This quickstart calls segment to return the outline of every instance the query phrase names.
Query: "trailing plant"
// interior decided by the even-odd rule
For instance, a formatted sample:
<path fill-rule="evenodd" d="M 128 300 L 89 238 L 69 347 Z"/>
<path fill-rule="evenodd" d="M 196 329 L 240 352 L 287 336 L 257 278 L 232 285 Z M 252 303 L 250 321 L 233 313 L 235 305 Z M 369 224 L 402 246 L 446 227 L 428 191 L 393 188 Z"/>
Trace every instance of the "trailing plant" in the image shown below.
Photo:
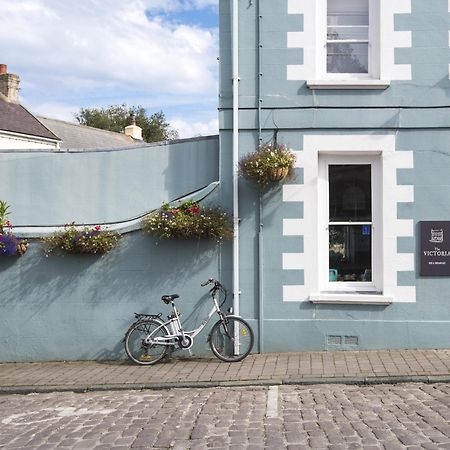
<path fill-rule="evenodd" d="M 10 206 L 4 201 L 0 199 L 0 255 L 13 256 L 21 256 L 27 251 L 28 247 L 28 243 L 26 240 L 19 238 L 13 234 L 12 230 L 13 226 L 11 222 L 7 218 L 11 212 L 9 210 Z"/>
<path fill-rule="evenodd" d="M 168 203 L 164 203 L 159 210 L 145 217 L 142 222 L 142 227 L 145 232 L 152 235 L 167 239 L 208 239 L 220 242 L 225 239 L 229 239 L 233 237 L 232 225 L 231 221 L 226 213 L 217 208 L 209 208 L 201 206 L 196 202 L 190 201 L 182 202 L 176 207 L 171 207 Z"/>
<path fill-rule="evenodd" d="M 245 155 L 239 162 L 239 174 L 249 180 L 260 186 L 265 186 L 272 182 L 279 181 L 292 174 L 292 170 L 296 159 L 295 155 L 283 144 L 265 144 L 259 147 L 258 151 Z"/>
<path fill-rule="evenodd" d="M 0 234 L 3 234 L 4 230 L 5 227 L 9 227 L 9 221 L 7 218 L 10 214 L 9 210 L 10 206 L 5 202 L 7 201 L 0 200 Z"/>
<path fill-rule="evenodd" d="M 120 237 L 118 233 L 104 229 L 99 225 L 92 227 L 77 228 L 74 223 L 66 224 L 63 231 L 58 231 L 43 239 L 46 255 L 58 250 L 70 253 L 99 254 L 103 254 L 108 252 L 118 244 Z"/>

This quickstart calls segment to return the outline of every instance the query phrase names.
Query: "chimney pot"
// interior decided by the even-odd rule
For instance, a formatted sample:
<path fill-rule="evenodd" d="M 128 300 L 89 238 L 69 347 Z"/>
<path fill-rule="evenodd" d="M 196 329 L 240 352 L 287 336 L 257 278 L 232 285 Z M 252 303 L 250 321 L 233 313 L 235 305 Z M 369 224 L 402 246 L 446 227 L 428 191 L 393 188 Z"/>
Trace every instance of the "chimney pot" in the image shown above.
<path fill-rule="evenodd" d="M 0 64 L 0 74 L 7 74 L 7 65 L 5 64 Z"/>

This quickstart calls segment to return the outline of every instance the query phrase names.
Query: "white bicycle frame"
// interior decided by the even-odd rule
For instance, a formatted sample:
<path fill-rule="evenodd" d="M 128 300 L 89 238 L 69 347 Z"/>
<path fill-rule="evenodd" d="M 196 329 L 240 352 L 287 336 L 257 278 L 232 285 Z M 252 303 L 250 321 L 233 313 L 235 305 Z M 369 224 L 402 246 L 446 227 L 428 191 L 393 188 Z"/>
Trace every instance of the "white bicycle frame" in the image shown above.
<path fill-rule="evenodd" d="M 165 322 L 162 322 L 153 332 L 148 335 L 144 341 L 147 344 L 151 345 L 153 344 L 169 346 L 174 346 L 177 344 L 176 340 L 180 338 L 184 341 L 187 334 L 192 340 L 202 331 L 216 312 L 218 313 L 220 317 L 224 316 L 214 295 L 212 298 L 214 304 L 207 317 L 196 329 L 188 331 L 184 331 L 183 327 L 180 320 L 180 316 L 172 299 L 171 303 L 174 317 L 171 318 Z M 168 334 L 165 336 L 157 336 L 153 338 L 151 337 L 161 329 L 165 329 Z M 175 334 L 171 334 L 170 330 L 171 328 L 170 324 L 175 324 L 176 329 L 180 331 Z"/>

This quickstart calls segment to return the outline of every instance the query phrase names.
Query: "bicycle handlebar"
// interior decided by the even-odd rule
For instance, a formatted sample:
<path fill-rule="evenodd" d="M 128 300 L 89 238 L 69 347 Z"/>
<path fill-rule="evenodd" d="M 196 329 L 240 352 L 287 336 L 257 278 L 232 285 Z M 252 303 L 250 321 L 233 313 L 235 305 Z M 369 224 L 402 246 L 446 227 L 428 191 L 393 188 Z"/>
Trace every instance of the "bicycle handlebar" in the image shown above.
<path fill-rule="evenodd" d="M 202 288 L 210 284 L 214 283 L 215 287 L 220 286 L 222 286 L 220 282 L 212 278 L 211 278 L 206 281 L 207 282 L 201 283 Z"/>
<path fill-rule="evenodd" d="M 210 290 L 211 296 L 212 294 L 213 298 L 217 291 L 221 291 L 223 294 L 223 299 L 220 305 L 219 304 L 219 308 L 222 307 L 226 300 L 227 296 L 227 291 L 223 285 L 218 281 L 212 278 L 210 278 L 205 282 L 201 284 L 202 288 L 211 284 L 215 284 L 214 285 Z"/>

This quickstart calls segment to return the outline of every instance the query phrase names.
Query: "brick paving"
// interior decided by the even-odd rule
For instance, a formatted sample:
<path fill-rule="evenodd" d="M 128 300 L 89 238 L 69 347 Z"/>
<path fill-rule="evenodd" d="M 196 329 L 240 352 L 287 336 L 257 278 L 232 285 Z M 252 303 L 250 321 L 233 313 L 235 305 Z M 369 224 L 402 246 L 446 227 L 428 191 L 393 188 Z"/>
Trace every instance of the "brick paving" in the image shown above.
<path fill-rule="evenodd" d="M 267 384 L 338 383 L 366 383 L 408 381 L 450 381 L 450 348 L 440 350 L 391 350 L 369 351 L 315 352 L 264 354 L 255 354 L 238 363 L 225 363 L 213 358 L 176 358 L 151 366 L 138 366 L 128 362 L 61 362 L 39 363 L 16 363 L 0 364 L 0 392 L 23 392 L 66 389 L 85 390 L 100 388 L 125 388 L 191 386 L 206 386 L 246 384 Z"/>
<path fill-rule="evenodd" d="M 450 383 L 405 383 L 392 385 L 357 386 L 339 385 L 254 387 L 221 387 L 198 389 L 184 389 L 90 392 L 78 394 L 71 392 L 0 396 L 0 449 L 46 450 L 67 448 L 85 450 L 119 450 L 131 448 L 142 449 L 249 449 L 297 450 L 312 449 L 345 450 L 349 449 L 382 450 L 450 449 Z M 272 414 L 268 414 L 268 394 L 275 391 L 278 402 Z"/>

